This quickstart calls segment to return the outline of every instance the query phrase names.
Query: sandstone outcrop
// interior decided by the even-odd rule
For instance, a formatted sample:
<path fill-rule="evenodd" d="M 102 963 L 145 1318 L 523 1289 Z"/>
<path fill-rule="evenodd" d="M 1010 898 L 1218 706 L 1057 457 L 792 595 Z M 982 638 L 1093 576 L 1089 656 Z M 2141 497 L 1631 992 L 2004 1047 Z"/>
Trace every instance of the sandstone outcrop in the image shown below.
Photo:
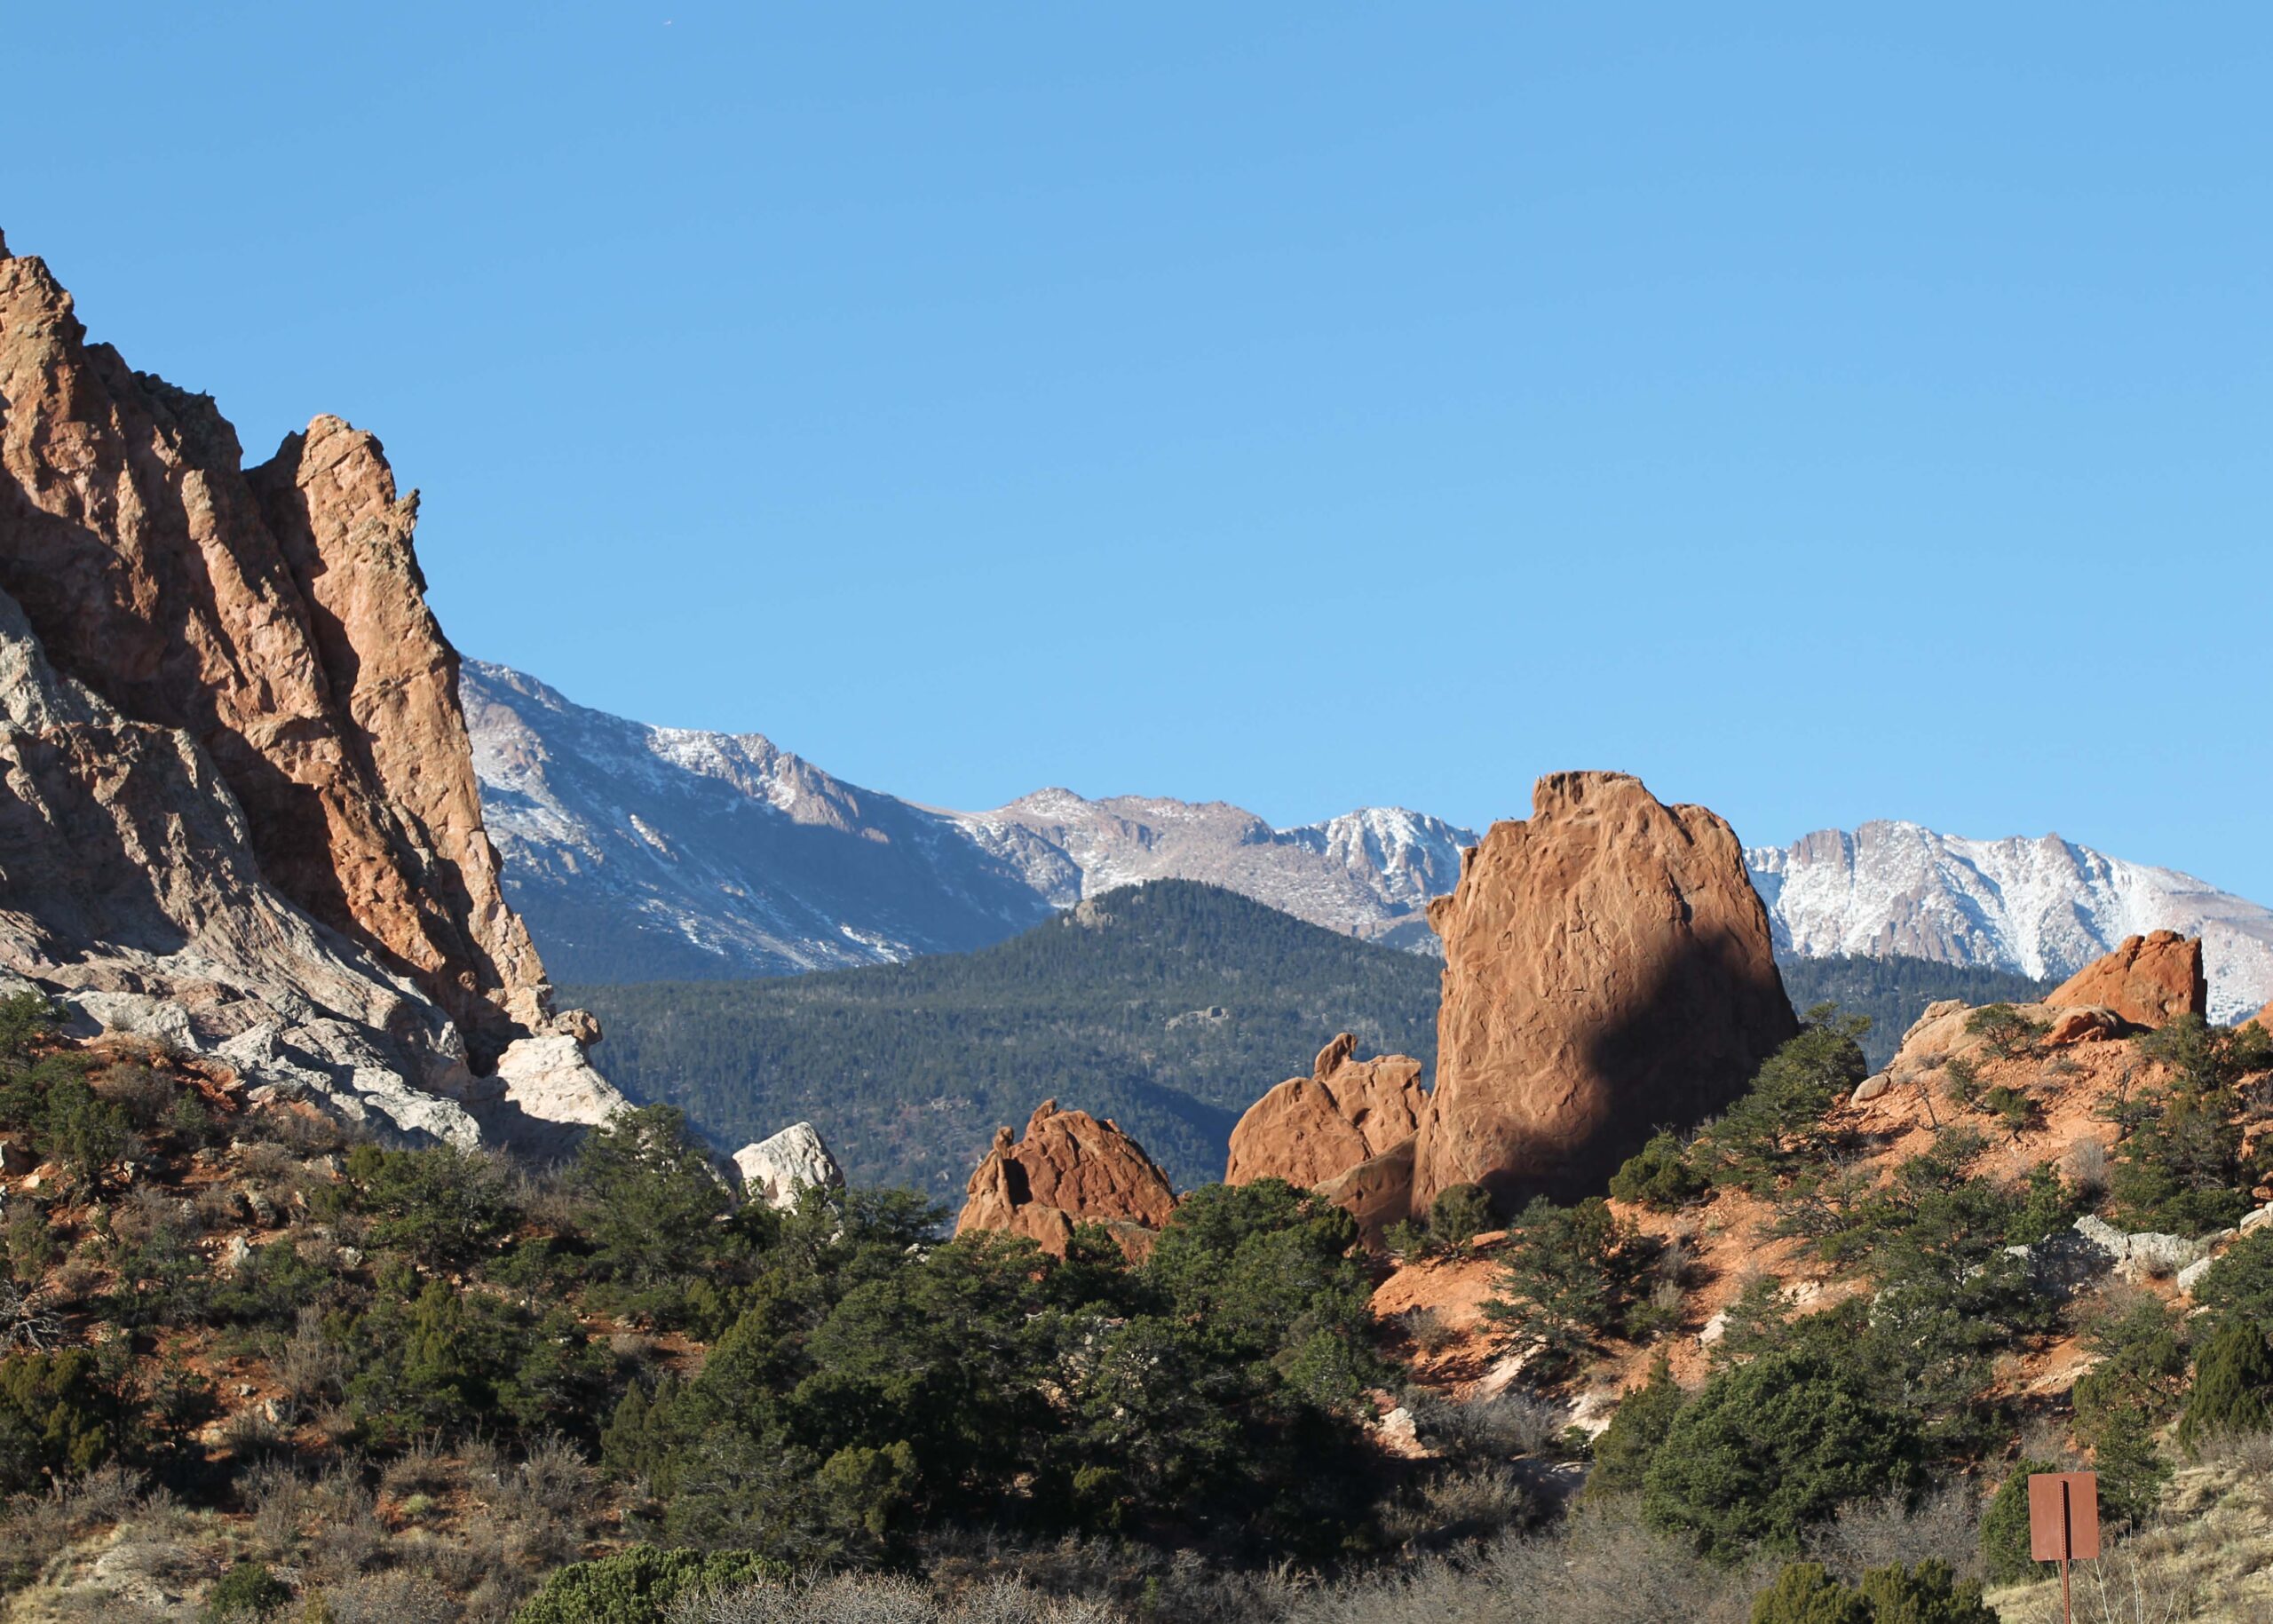
<path fill-rule="evenodd" d="M 194 1048 L 234 1048 L 257 1081 L 303 1091 L 339 1111 L 422 1135 L 510 1137 L 551 1099 L 586 1121 L 624 1103 L 576 1054 L 577 1076 L 557 1045 L 588 1029 L 550 1013 L 543 966 L 500 891 L 455 692 L 456 658 L 428 610 L 410 540 L 416 497 L 399 497 L 376 440 L 325 416 L 248 471 L 235 436 L 210 400 L 131 370 L 110 346 L 88 344 L 67 294 L 37 258 L 10 256 L 0 240 L 0 964 L 107 1025 L 139 1024 Z"/>
<path fill-rule="evenodd" d="M 1504 1208 L 1538 1192 L 1564 1198 L 1598 1192 L 1614 1168 L 1660 1125 L 1692 1122 L 1737 1098 L 1765 1058 L 1798 1029 L 1773 958 L 1769 917 L 1746 874 L 1742 849 L 1727 823 L 1704 807 L 1660 804 L 1635 778 L 1614 772 L 1562 772 L 1539 780 L 1531 820 L 1497 823 L 1466 857 L 1457 890 L 1429 910 L 1446 952 L 1436 1089 L 1416 1144 L 1413 1207 L 1420 1211 L 1451 1184 L 1481 1182 Z"/>
<path fill-rule="evenodd" d="M 1279 1177 L 1300 1187 L 1317 1188 L 1414 1137 L 1429 1098 L 1420 1081 L 1421 1062 L 1403 1056 L 1388 1056 L 1364 1062 L 1355 1058 L 1356 1037 L 1345 1032 L 1319 1051 L 1311 1076 L 1288 1079 L 1272 1088 L 1245 1113 L 1232 1132 L 1224 1183 L 1237 1185 L 1266 1177 Z"/>
<path fill-rule="evenodd" d="M 2273 1033 L 2273 1002 L 2269 1002 L 2254 1018 L 2255 1022 L 2267 1032 Z"/>
<path fill-rule="evenodd" d="M 1052 1254 L 1063 1256 L 1077 1223 L 1106 1224 L 1129 1256 L 1141 1256 L 1174 1211 L 1177 1198 L 1167 1176 L 1136 1142 L 1109 1119 L 1100 1121 L 1081 1111 L 1059 1111 L 1055 1100 L 1046 1100 L 1033 1113 L 1023 1137 L 1014 1140 L 1011 1129 L 1003 1126 L 967 1184 L 967 1200 L 956 1224 L 957 1235 L 976 1230 L 994 1230 L 1029 1237 Z"/>
<path fill-rule="evenodd" d="M 736 1152 L 733 1159 L 747 1199 L 782 1210 L 795 1207 L 801 1191 L 809 1187 L 836 1189 L 844 1186 L 844 1175 L 812 1123 L 801 1121 Z"/>
<path fill-rule="evenodd" d="M 2156 1029 L 2183 1015 L 2206 1015 L 2209 1004 L 2201 941 L 2167 930 L 2126 939 L 2119 947 L 2083 969 L 2047 996 L 2044 1002 L 2055 1008 L 2094 1007 L 2107 1009 L 2126 1022 Z"/>

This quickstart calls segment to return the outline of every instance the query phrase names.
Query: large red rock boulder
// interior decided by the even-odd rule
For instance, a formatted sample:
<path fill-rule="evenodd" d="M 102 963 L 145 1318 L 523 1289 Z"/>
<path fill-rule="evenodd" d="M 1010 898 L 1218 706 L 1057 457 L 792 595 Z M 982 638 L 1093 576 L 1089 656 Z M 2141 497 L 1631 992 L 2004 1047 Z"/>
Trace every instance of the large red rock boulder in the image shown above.
<path fill-rule="evenodd" d="M 1112 1230 L 1125 1253 L 1135 1257 L 1148 1250 L 1152 1235 L 1167 1224 L 1177 1202 L 1172 1184 L 1138 1144 L 1114 1123 L 1080 1111 L 1059 1111 L 1054 1099 L 1045 1101 L 1034 1112 L 1021 1139 L 1004 1126 L 967 1184 L 967 1198 L 954 1232 L 992 1230 L 1030 1237 L 1052 1255 L 1063 1256 L 1077 1223 L 1100 1223 Z"/>
<path fill-rule="evenodd" d="M 1531 820 L 1497 823 L 1466 857 L 1457 890 L 1431 905 L 1430 918 L 1445 949 L 1436 1092 L 1417 1136 L 1412 1206 L 1420 1211 L 1453 1184 L 1480 1182 L 1506 1209 L 1539 1192 L 1566 1200 L 1601 1192 L 1610 1174 L 1661 1125 L 1693 1123 L 1738 1097 L 1762 1062 L 1798 1028 L 1773 957 L 1769 915 L 1748 880 L 1741 847 L 1728 823 L 1704 807 L 1660 804 L 1635 777 L 1609 772 L 1564 772 L 1539 780 Z"/>
<path fill-rule="evenodd" d="M 2183 1015 L 2207 1015 L 2208 996 L 2200 939 L 2185 938 L 2172 931 L 2158 931 L 2147 935 L 2128 937 L 2119 947 L 2081 970 L 2044 1000 L 2056 1008 L 2099 1007 L 2137 1026 L 2158 1028 Z"/>
<path fill-rule="evenodd" d="M 2273 1002 L 2269 1002 L 2267 1006 L 2253 1018 L 2258 1025 L 2269 1033 L 2273 1033 Z"/>
<path fill-rule="evenodd" d="M 1311 1076 L 1293 1078 L 1276 1085 L 1246 1112 L 1232 1132 L 1224 1183 L 1234 1185 L 1275 1176 L 1302 1188 L 1315 1188 L 1413 1137 L 1429 1097 L 1420 1081 L 1422 1063 L 1404 1056 L 1386 1056 L 1365 1062 L 1355 1058 L 1356 1037 L 1345 1032 L 1319 1052 Z"/>

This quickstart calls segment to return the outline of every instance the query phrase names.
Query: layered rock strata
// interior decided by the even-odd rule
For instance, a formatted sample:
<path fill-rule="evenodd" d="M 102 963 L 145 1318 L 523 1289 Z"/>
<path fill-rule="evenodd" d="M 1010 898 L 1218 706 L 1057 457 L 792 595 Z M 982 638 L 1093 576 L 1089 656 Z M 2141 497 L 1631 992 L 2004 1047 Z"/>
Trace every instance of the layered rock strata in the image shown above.
<path fill-rule="evenodd" d="M 1765 1058 L 1797 1027 L 1775 964 L 1769 917 L 1746 874 L 1742 849 L 1727 823 L 1704 807 L 1660 804 L 1635 777 L 1611 772 L 1564 772 L 1539 780 L 1531 820 L 1497 823 L 1466 856 L 1457 890 L 1429 910 L 1446 955 L 1434 1104 L 1418 1129 L 1412 1200 L 1419 1211 L 1452 1184 L 1480 1182 L 1505 1209 L 1537 1193 L 1568 1198 L 1599 1192 L 1611 1172 L 1660 1125 L 1694 1122 L 1737 1098 Z"/>
<path fill-rule="evenodd" d="M 457 660 L 428 609 L 410 539 L 417 498 L 399 496 L 376 440 L 324 416 L 251 470 L 212 401 L 131 369 L 109 345 L 88 344 L 67 295 L 37 258 L 10 255 L 0 239 L 0 969 L 67 997 L 88 1020 L 233 1055 L 257 1081 L 297 1089 L 407 1132 L 458 1138 L 604 1114 L 623 1104 L 582 1058 L 589 1025 L 553 1016 L 542 964 L 500 890 L 455 691 Z"/>
<path fill-rule="evenodd" d="M 1125 1253 L 1133 1257 L 1149 1251 L 1152 1236 L 1168 1222 L 1177 1200 L 1168 1177 L 1135 1141 L 1109 1119 L 1100 1121 L 1081 1111 L 1060 1111 L 1054 1100 L 1045 1100 L 1033 1113 L 1021 1137 L 1006 1126 L 998 1129 L 992 1146 L 970 1177 L 955 1233 L 991 1230 L 1026 1236 L 1054 1255 L 1064 1256 L 1076 1224 L 1094 1222 L 1110 1229 Z"/>

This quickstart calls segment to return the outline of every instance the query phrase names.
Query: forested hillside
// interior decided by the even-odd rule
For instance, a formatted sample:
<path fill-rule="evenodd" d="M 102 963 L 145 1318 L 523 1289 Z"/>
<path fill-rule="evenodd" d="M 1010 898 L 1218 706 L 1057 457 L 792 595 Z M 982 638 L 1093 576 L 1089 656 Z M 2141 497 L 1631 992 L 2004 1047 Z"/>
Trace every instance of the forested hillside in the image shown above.
<path fill-rule="evenodd" d="M 1802 1014 L 1818 1003 L 1834 1002 L 1843 1013 L 1870 1016 L 1872 1026 L 1859 1042 L 1871 1068 L 1881 1069 L 1892 1058 L 1904 1033 L 1930 1002 L 1954 998 L 1974 1005 L 2037 1001 L 2055 984 L 2000 970 L 1909 957 L 1841 956 L 1818 959 L 1782 959 L 1778 967 L 1793 1004 Z"/>
<path fill-rule="evenodd" d="M 638 1100 L 678 1105 L 713 1141 L 729 1149 L 804 1118 L 820 1127 L 855 1184 L 906 1184 L 942 1197 L 958 1192 L 997 1125 L 1021 1123 L 1044 1097 L 1120 1121 L 1184 1187 L 1222 1177 L 1230 1129 L 1245 1108 L 1276 1081 L 1308 1069 L 1316 1050 L 1338 1030 L 1357 1032 L 1364 1051 L 1401 1051 L 1433 1064 L 1439 963 L 1313 926 L 1216 887 L 1172 880 L 1106 893 L 1008 942 L 976 953 L 786 979 L 576 986 L 564 996 L 600 1014 L 609 1036 L 597 1056 L 612 1080 Z"/>

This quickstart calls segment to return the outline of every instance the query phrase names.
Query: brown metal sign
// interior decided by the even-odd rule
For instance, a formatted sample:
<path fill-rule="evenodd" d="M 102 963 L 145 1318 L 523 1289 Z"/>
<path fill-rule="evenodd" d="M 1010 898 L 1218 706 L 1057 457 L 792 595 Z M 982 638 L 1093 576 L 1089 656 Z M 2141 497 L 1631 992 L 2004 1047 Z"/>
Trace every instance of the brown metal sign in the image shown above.
<path fill-rule="evenodd" d="M 2037 1561 L 2092 1560 L 2100 1557 L 2100 1543 L 2096 1497 L 2096 1473 L 2087 1471 L 2033 1474 L 2029 1479 L 2029 1493 L 2031 1557 Z"/>

